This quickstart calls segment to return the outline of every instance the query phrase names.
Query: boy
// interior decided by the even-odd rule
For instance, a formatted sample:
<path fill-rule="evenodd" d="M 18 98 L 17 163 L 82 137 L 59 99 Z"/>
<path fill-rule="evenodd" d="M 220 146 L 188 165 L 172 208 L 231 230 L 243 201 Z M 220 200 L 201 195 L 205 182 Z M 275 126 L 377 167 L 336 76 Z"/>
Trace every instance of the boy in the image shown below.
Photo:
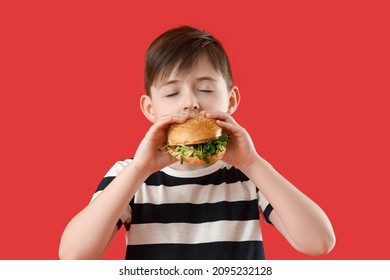
<path fill-rule="evenodd" d="M 158 37 L 148 49 L 145 60 L 145 93 L 140 99 L 141 110 L 152 125 L 139 145 L 134 158 L 116 163 L 102 180 L 90 204 L 70 221 L 62 236 L 59 254 L 61 259 L 97 259 L 102 255 L 115 233 L 124 223 L 126 230 L 127 250 L 125 259 L 265 259 L 259 219 L 260 213 L 281 232 L 291 245 L 299 251 L 311 255 L 327 254 L 335 245 L 335 238 L 331 223 L 321 208 L 280 175 L 257 152 L 247 131 L 234 120 L 232 115 L 238 107 L 240 99 L 239 89 L 233 85 L 229 60 L 221 44 L 211 35 L 195 28 L 184 26 L 167 31 Z M 215 120 L 231 138 L 223 159 L 211 165 L 193 165 L 180 162 L 157 149 L 166 145 L 168 127 L 174 123 L 183 123 L 195 112 Z"/>

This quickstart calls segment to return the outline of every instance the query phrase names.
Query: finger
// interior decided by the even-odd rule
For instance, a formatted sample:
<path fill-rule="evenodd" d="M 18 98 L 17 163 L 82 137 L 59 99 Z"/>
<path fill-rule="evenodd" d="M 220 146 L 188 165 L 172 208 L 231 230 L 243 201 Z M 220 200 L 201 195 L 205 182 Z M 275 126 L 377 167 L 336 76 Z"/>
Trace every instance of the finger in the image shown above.
<path fill-rule="evenodd" d="M 146 135 L 155 141 L 156 141 L 163 138 L 165 139 L 167 131 L 170 126 L 175 123 L 181 123 L 188 119 L 188 116 L 183 114 L 176 114 L 172 115 L 169 115 L 163 116 L 156 120 L 156 122 L 151 126 Z"/>
<path fill-rule="evenodd" d="M 160 117 L 155 123 L 155 124 L 157 127 L 161 127 L 168 126 L 174 123 L 181 123 L 185 122 L 188 118 L 189 116 L 185 114 L 175 114 L 171 115 L 168 115 Z"/>
<path fill-rule="evenodd" d="M 231 123 L 219 120 L 216 120 L 217 125 L 221 127 L 222 129 L 227 131 L 230 132 L 234 132 L 235 128 L 234 130 L 235 126 Z"/>
<path fill-rule="evenodd" d="M 228 120 L 231 116 L 227 113 L 219 111 L 201 111 L 203 112 L 199 112 L 206 117 L 215 119 L 224 120 Z"/>
<path fill-rule="evenodd" d="M 202 111 L 201 113 L 207 117 L 215 119 L 217 124 L 225 130 L 231 133 L 235 133 L 239 131 L 240 130 L 240 126 L 234 119 L 231 115 L 225 112 L 217 111 Z"/>
<path fill-rule="evenodd" d="M 217 111 L 203 111 L 203 113 L 206 117 L 211 118 L 229 123 L 233 124 L 234 125 L 238 125 L 238 124 L 230 114 L 225 112 Z"/>

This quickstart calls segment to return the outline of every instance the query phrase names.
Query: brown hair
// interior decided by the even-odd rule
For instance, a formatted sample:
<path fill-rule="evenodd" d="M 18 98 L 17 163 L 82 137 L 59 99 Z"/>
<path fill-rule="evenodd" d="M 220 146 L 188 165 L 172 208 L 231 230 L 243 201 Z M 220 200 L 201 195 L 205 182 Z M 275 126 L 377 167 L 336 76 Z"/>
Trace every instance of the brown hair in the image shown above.
<path fill-rule="evenodd" d="M 166 80 L 177 65 L 176 75 L 179 75 L 185 71 L 189 71 L 202 55 L 206 55 L 216 71 L 219 71 L 226 81 L 228 89 L 232 86 L 232 76 L 229 59 L 221 43 L 210 34 L 198 29 L 188 26 L 183 26 L 171 29 L 162 34 L 154 40 L 148 49 L 145 58 L 144 76 L 145 82 L 145 90 L 150 97 L 150 88 L 157 79 Z"/>

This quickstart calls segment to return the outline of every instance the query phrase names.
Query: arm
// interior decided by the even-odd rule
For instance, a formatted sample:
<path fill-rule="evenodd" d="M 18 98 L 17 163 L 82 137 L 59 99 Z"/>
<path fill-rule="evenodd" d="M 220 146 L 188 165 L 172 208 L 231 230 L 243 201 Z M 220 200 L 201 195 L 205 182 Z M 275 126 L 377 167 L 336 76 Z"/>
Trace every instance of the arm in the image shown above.
<path fill-rule="evenodd" d="M 65 229 L 61 239 L 59 253 L 60 259 L 98 259 L 103 253 L 117 230 L 116 224 L 123 210 L 128 204 L 138 187 L 145 179 L 137 169 L 136 165 L 130 163 L 106 188 L 103 192 L 71 220 Z"/>
<path fill-rule="evenodd" d="M 148 176 L 154 172 L 159 170 L 173 162 L 169 155 L 158 152 L 157 148 L 165 145 L 166 137 L 166 131 L 170 124 L 176 122 L 184 122 L 187 116 L 181 115 L 163 117 L 155 122 L 151 127 L 140 144 L 138 148 L 133 161 L 121 171 L 115 179 L 107 186 L 103 192 L 72 219 L 66 227 L 63 233 L 60 244 L 59 255 L 61 259 L 98 259 L 104 252 L 116 231 L 116 224 L 122 212 L 127 206 L 129 202 L 139 188 Z"/>
<path fill-rule="evenodd" d="M 211 117 L 217 119 L 217 123 L 227 131 L 228 131 L 233 141 L 228 144 L 227 152 L 222 160 L 237 167 L 247 175 L 257 186 L 273 207 L 270 217 L 271 221 L 274 225 L 296 250 L 309 255 L 320 255 L 328 253 L 334 246 L 335 242 L 335 237 L 332 226 L 327 216 L 319 206 L 294 186 L 281 175 L 265 160 L 258 154 L 247 131 L 236 122 L 229 114 L 220 112 L 203 112 L 207 117 Z"/>
<path fill-rule="evenodd" d="M 314 202 L 279 174 L 272 166 L 259 156 L 257 154 L 257 158 L 251 166 L 246 166 L 241 168 L 244 173 L 258 186 L 263 194 L 274 208 L 270 215 L 270 220 L 295 249 L 303 253 L 311 255 L 322 255 L 327 253 L 334 247 L 335 241 L 335 237 L 332 226 L 327 216 L 321 208 Z"/>

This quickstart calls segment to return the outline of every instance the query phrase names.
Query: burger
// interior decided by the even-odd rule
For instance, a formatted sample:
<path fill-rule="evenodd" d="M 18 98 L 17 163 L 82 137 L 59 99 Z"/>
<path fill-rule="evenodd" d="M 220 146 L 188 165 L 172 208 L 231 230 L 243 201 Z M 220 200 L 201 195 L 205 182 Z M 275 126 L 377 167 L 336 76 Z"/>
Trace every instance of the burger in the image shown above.
<path fill-rule="evenodd" d="M 226 134 L 222 134 L 222 128 L 218 126 L 215 120 L 206 117 L 202 115 L 194 115 L 183 123 L 172 124 L 168 130 L 167 138 L 168 144 L 160 150 L 163 150 L 170 154 L 173 158 L 180 160 L 181 163 L 185 162 L 193 164 L 211 164 L 222 158 L 225 153 L 229 138 Z"/>

